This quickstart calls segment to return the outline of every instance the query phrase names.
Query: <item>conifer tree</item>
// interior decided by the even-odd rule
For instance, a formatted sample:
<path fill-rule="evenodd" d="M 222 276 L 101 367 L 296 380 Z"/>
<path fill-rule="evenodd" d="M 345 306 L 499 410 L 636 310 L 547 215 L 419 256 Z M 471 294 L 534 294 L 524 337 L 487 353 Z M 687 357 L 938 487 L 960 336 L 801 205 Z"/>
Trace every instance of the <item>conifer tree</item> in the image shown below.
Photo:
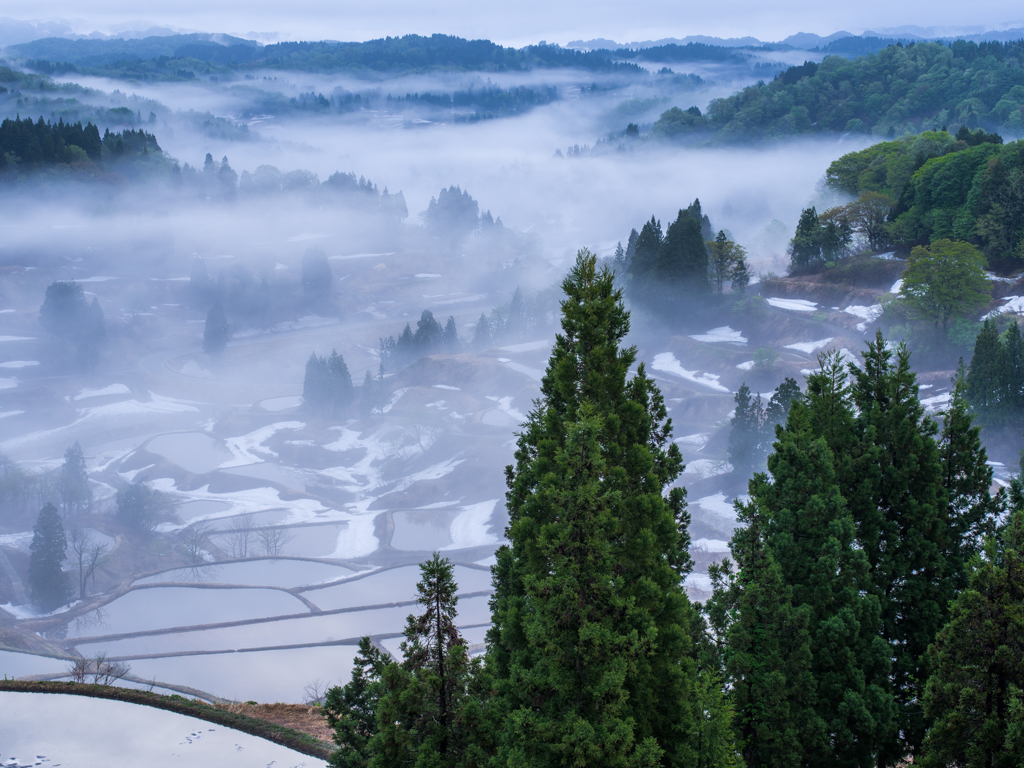
<path fill-rule="evenodd" d="M 369 742 L 378 731 L 377 711 L 381 694 L 383 672 L 389 661 L 388 657 L 371 644 L 370 637 L 362 637 L 353 663 L 352 680 L 343 687 L 335 686 L 328 690 L 323 707 L 330 728 L 334 731 L 333 738 L 338 748 L 332 755 L 329 764 L 334 768 L 365 768 L 370 757 Z"/>
<path fill-rule="evenodd" d="M 759 451 L 764 413 L 760 393 L 752 398 L 749 388 L 744 381 L 734 396 L 736 406 L 734 414 L 730 422 L 730 429 L 728 445 L 728 457 L 738 477 L 748 478 L 760 460 Z"/>
<path fill-rule="evenodd" d="M 985 320 L 976 340 L 973 354 L 967 376 L 967 395 L 972 406 L 984 421 L 988 421 L 990 417 L 998 417 L 1002 372 L 1001 347 L 995 321 L 991 318 Z"/>
<path fill-rule="evenodd" d="M 420 565 L 422 580 L 417 584 L 418 601 L 425 608 L 423 615 L 409 615 L 402 645 L 403 662 L 386 665 L 381 673 L 382 692 L 378 705 L 377 732 L 370 741 L 371 768 L 396 768 L 409 765 L 462 766 L 473 740 L 487 736 L 474 732 L 474 714 L 479 708 L 470 706 L 471 678 L 479 666 L 469 662 L 465 643 L 455 625 L 458 600 L 451 562 L 435 553 L 432 559 Z"/>
<path fill-rule="evenodd" d="M 210 354 L 218 354 L 225 348 L 231 334 L 230 328 L 222 305 L 220 301 L 215 301 L 208 312 L 204 330 L 204 338 L 203 347 L 204 351 Z"/>
<path fill-rule="evenodd" d="M 32 599 L 44 612 L 48 612 L 67 603 L 71 595 L 71 586 L 68 574 L 62 570 L 62 565 L 66 558 L 66 534 L 57 509 L 48 502 L 40 512 L 33 530 L 33 537 L 30 547 L 30 557 L 28 573 L 29 588 Z"/>
<path fill-rule="evenodd" d="M 689 570 L 687 516 L 682 489 L 663 490 L 683 469 L 678 448 L 669 441 L 671 430 L 661 394 L 640 366 L 634 379 L 625 379 L 637 351 L 618 347 L 630 326 L 610 269 L 597 270 L 595 257 L 583 249 L 563 284 L 562 327 L 541 385 L 542 395 L 519 436 L 515 465 L 507 469 L 510 544 L 498 549 L 487 667 L 494 677 L 495 700 L 502 722 L 497 757 L 499 764 L 625 766 L 692 764 L 695 752 L 695 726 L 692 713 L 694 673 L 688 631 L 694 615 L 680 584 Z"/>
<path fill-rule="evenodd" d="M 717 628 L 725 638 L 725 667 L 736 712 L 737 738 L 742 746 L 742 755 L 747 767 L 786 768 L 804 763 L 807 752 L 805 745 L 815 737 L 818 724 L 813 708 L 814 687 L 811 672 L 812 657 L 808 610 L 793 611 L 792 588 L 785 584 L 781 570 L 766 542 L 765 517 L 753 497 L 749 503 L 737 505 L 738 526 L 729 545 L 739 570 L 733 575 L 727 561 L 723 570 L 709 569 L 713 576 L 720 574 L 710 606 L 722 619 Z"/>
<path fill-rule="evenodd" d="M 492 338 L 490 324 L 485 314 L 482 314 L 474 330 L 473 347 L 478 350 L 486 349 L 492 346 Z"/>
<path fill-rule="evenodd" d="M 987 453 L 980 437 L 980 427 L 974 425 L 967 398 L 967 386 L 962 359 L 951 383 L 950 401 L 945 413 L 939 447 L 943 476 L 942 483 L 948 497 L 946 524 L 949 528 L 946 549 L 948 590 L 951 598 L 967 587 L 970 576 L 970 561 L 979 550 L 985 536 L 991 534 L 1002 505 L 1002 494 L 994 498 L 990 492 L 993 482 L 993 472 L 987 461 Z"/>
<path fill-rule="evenodd" d="M 968 589 L 959 594 L 952 606 L 950 620 L 937 637 L 931 652 L 934 672 L 928 682 L 923 702 L 926 714 L 933 722 L 926 739 L 922 764 L 928 768 L 938 768 L 953 765 L 968 768 L 1016 768 L 1024 763 L 1024 740 L 1019 738 L 1023 723 L 1020 695 L 1024 682 L 1024 511 L 1013 515 L 998 540 L 989 539 L 982 558 L 978 556 Z"/>
<path fill-rule="evenodd" d="M 849 367 L 855 381 L 850 395 L 858 413 L 855 421 L 860 443 L 844 493 L 858 527 L 858 543 L 869 559 L 873 581 L 869 591 L 880 598 L 882 613 L 882 637 L 889 643 L 893 657 L 891 690 L 898 707 L 898 726 L 904 745 L 893 744 L 893 749 L 917 751 L 924 736 L 925 723 L 919 704 L 928 675 L 927 649 L 946 619 L 954 566 L 947 562 L 950 528 L 946 520 L 947 494 L 942 484 L 943 472 L 935 437 L 939 427 L 925 415 L 906 345 L 901 343 L 893 354 L 879 331 L 863 355 L 863 368 Z M 904 755 L 888 753 L 885 758 L 894 762 Z"/>
<path fill-rule="evenodd" d="M 764 475 L 756 475 L 750 486 L 750 496 L 765 518 L 766 542 L 780 568 L 782 581 L 791 589 L 791 602 L 797 612 L 806 611 L 812 654 L 810 673 L 814 681 L 814 695 L 809 701 L 815 712 L 813 732 L 802 744 L 809 764 L 858 767 L 872 763 L 885 737 L 891 734 L 893 709 L 888 689 L 889 649 L 878 635 L 881 625 L 879 596 L 872 594 L 866 553 L 855 545 L 855 526 L 836 479 L 831 451 L 823 439 L 813 437 L 808 410 L 799 403 L 791 411 L 785 429 L 779 431 L 775 451 L 767 460 L 773 483 Z"/>
<path fill-rule="evenodd" d="M 445 350 L 451 353 L 456 353 L 460 350 L 461 344 L 458 335 L 454 318 L 453 316 L 449 316 L 445 327 L 442 341 L 442 345 Z"/>
<path fill-rule="evenodd" d="M 64 514 L 73 514 L 88 510 L 92 501 L 92 492 L 89 484 L 87 470 L 84 455 L 78 441 L 66 450 L 59 477 L 59 488 Z"/>

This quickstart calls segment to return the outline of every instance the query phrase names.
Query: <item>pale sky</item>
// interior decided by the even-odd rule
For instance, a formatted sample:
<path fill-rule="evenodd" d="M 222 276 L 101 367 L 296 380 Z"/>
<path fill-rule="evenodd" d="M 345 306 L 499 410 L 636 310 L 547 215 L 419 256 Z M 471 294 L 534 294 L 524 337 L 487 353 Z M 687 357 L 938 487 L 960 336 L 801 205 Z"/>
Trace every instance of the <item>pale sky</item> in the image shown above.
<path fill-rule="evenodd" d="M 218 31 L 244 35 L 251 32 L 277 33 L 280 39 L 321 39 L 362 40 L 380 36 L 438 32 L 517 45 L 544 40 L 561 43 L 580 38 L 604 37 L 623 42 L 700 34 L 722 36 L 754 36 L 764 40 L 777 40 L 799 31 L 827 34 L 843 29 L 857 34 L 867 29 L 913 25 L 971 31 L 1024 26 L 1024 12 L 1019 3 L 1006 0 L 977 0 L 967 6 L 947 0 L 860 0 L 854 3 L 816 0 L 775 0 L 769 3 L 729 0 L 714 2 L 681 2 L 677 0 L 656 0 L 553 3 L 549 0 L 506 0 L 500 3 L 463 0 L 373 0 L 369 2 L 310 0 L 162 0 L 104 0 L 83 5 L 79 0 L 22 0 L 23 4 L 5 3 L 0 15 L 25 20 L 66 20 L 77 32 L 102 31 L 163 25 L 198 31 Z"/>

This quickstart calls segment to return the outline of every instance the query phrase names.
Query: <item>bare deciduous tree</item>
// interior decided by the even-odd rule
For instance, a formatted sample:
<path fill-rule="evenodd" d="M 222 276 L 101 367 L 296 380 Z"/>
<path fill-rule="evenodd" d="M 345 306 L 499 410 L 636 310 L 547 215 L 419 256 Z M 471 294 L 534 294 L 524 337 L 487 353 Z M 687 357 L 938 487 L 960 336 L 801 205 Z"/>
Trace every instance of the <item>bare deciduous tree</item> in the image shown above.
<path fill-rule="evenodd" d="M 74 682 L 80 683 L 84 683 L 88 674 L 90 665 L 90 660 L 84 657 L 80 657 L 73 660 L 68 668 L 68 672 Z"/>
<path fill-rule="evenodd" d="M 284 547 L 295 537 L 287 531 L 287 529 L 279 527 L 273 527 L 271 528 L 264 528 L 258 531 L 258 541 L 263 555 L 276 557 L 280 555 Z"/>
<path fill-rule="evenodd" d="M 197 521 L 186 526 L 180 533 L 182 543 L 191 564 L 198 564 L 205 561 L 204 552 L 209 539 L 210 525 L 208 521 Z"/>
<path fill-rule="evenodd" d="M 91 672 L 94 684 L 110 685 L 129 674 L 130 670 L 130 666 L 125 662 L 108 660 L 105 653 L 101 652 L 93 659 Z"/>
<path fill-rule="evenodd" d="M 305 685 L 304 690 L 304 703 L 310 705 L 321 706 L 324 702 L 327 692 L 330 687 L 330 683 L 320 678 L 316 678 Z"/>
<path fill-rule="evenodd" d="M 109 548 L 104 544 L 95 542 L 89 530 L 75 527 L 70 529 L 68 536 L 68 542 L 77 562 L 79 573 L 79 599 L 85 600 L 86 592 L 86 585 L 89 578 L 93 577 L 95 589 L 95 571 L 104 560 Z"/>
<path fill-rule="evenodd" d="M 232 527 L 227 530 L 227 541 L 233 558 L 237 559 L 249 557 L 249 551 L 254 539 L 255 527 L 255 513 L 246 513 L 235 518 Z"/>

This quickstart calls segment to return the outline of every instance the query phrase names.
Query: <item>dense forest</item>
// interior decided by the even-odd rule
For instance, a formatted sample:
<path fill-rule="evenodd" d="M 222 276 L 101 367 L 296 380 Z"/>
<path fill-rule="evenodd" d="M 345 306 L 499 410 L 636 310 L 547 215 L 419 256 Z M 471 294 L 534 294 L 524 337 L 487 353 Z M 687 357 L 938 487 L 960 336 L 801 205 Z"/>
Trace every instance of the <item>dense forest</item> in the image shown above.
<path fill-rule="evenodd" d="M 330 761 L 335 766 L 613 765 L 789 768 L 794 765 L 889 766 L 904 764 L 1012 768 L 1024 759 L 1024 627 L 1020 614 L 1024 560 L 1024 485 L 1018 475 L 1008 490 L 992 494 L 993 474 L 969 405 L 962 367 L 940 424 L 926 414 L 906 345 L 891 346 L 880 333 L 866 344 L 861 367 L 833 351 L 822 356 L 803 393 L 790 381 L 770 405 L 774 436 L 766 471 L 753 476 L 730 546 L 733 559 L 710 568 L 713 596 L 704 604 L 689 600 L 681 584 L 692 568 L 685 490 L 674 483 L 684 468 L 662 395 L 631 347 L 620 346 L 631 325 L 613 274 L 584 249 L 563 283 L 562 326 L 541 385 L 541 395 L 518 436 L 515 463 L 507 468 L 509 523 L 493 569 L 492 621 L 483 658 L 471 659 L 455 620 L 458 601 L 451 562 L 436 554 L 421 566 L 419 613 L 409 616 L 399 659 L 390 659 L 364 637 L 350 683 L 330 689 L 323 705 L 339 748 Z"/>
<path fill-rule="evenodd" d="M 88 167 L 103 163 L 149 155 L 163 160 L 163 154 L 154 136 L 142 130 L 126 129 L 115 134 L 106 129 L 102 139 L 96 126 L 91 123 L 85 125 L 64 123 L 62 119 L 53 124 L 40 117 L 36 122 L 18 117 L 14 120 L 6 119 L 0 124 L 0 173 L 5 179 L 43 169 Z"/>
<path fill-rule="evenodd" d="M 177 70 L 206 69 L 211 66 L 234 70 L 272 69 L 313 72 L 338 72 L 388 74 L 435 71 L 516 71 L 547 68 L 575 68 L 589 71 L 636 73 L 642 71 L 636 64 L 616 60 L 607 51 L 583 52 L 546 45 L 529 46 L 519 49 L 502 46 L 486 40 L 470 40 L 436 33 L 431 36 L 410 35 L 359 42 L 286 42 L 259 47 L 247 41 L 235 40 L 229 45 L 174 36 L 116 42 L 48 38 L 7 48 L 9 54 L 34 60 L 37 65 L 63 71 L 102 72 L 145 79 L 181 78 Z"/>
<path fill-rule="evenodd" d="M 826 57 L 820 64 L 810 62 L 790 68 L 770 81 L 750 86 L 729 97 L 711 101 L 706 114 L 682 120 L 675 112 L 666 113 L 655 126 L 655 134 L 673 138 L 694 136 L 722 141 L 745 141 L 830 132 L 865 133 L 895 137 L 903 133 L 962 126 L 1024 131 L 1024 41 L 976 43 L 958 40 L 950 44 L 924 43 L 891 45 L 876 53 L 852 60 L 836 55 Z"/>
<path fill-rule="evenodd" d="M 825 176 L 829 187 L 859 198 L 849 211 L 851 219 L 860 222 L 874 249 L 893 247 L 905 250 L 941 239 L 963 240 L 977 245 L 987 258 L 989 267 L 1001 271 L 1017 269 L 1024 263 L 1024 141 L 1003 144 L 1000 136 L 963 128 L 954 136 L 944 131 L 931 131 L 880 144 L 846 155 L 830 165 Z"/>

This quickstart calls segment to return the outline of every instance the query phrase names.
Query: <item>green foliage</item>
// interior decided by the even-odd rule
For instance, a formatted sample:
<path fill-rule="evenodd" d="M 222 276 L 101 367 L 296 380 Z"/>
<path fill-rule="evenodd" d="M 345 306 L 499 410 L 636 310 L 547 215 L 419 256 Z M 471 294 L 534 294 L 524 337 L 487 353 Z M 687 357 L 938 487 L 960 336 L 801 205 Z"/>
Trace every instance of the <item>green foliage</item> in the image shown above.
<path fill-rule="evenodd" d="M 929 246 L 916 246 L 911 253 L 908 267 L 904 274 L 900 294 L 916 317 L 933 322 L 937 328 L 940 323 L 945 336 L 950 319 L 965 316 L 987 305 L 991 299 L 989 285 L 984 271 L 985 261 L 980 251 L 969 243 L 944 240 L 936 240 Z"/>
<path fill-rule="evenodd" d="M 1024 60 L 1024 45 L 1020 41 L 975 43 L 959 40 L 949 44 L 921 42 L 908 45 L 893 44 L 880 51 L 852 60 L 829 55 L 818 65 L 811 63 L 795 66 L 776 76 L 772 82 L 752 85 L 727 98 L 713 99 L 701 120 L 683 121 L 675 110 L 654 126 L 655 133 L 678 136 L 708 134 L 723 142 L 771 139 L 802 134 L 850 132 L 896 135 L 949 125 L 993 125 L 1019 132 L 1024 125 L 1024 72 L 1019 64 Z"/>
<path fill-rule="evenodd" d="M 1024 762 L 1024 743 L 1020 742 L 1021 722 L 1020 689 L 1024 682 L 1024 512 L 1013 515 L 997 540 L 989 540 L 983 556 L 975 559 L 969 587 L 957 596 L 951 607 L 949 622 L 938 635 L 930 651 L 934 669 L 923 700 L 926 715 L 935 721 L 928 733 L 922 763 L 925 767 L 955 765 L 967 768 L 1015 768 Z"/>
<path fill-rule="evenodd" d="M 67 545 L 65 531 L 57 509 L 48 502 L 40 512 L 33 530 L 33 537 L 30 547 L 30 557 L 28 573 L 29 590 L 34 603 L 45 613 L 68 603 L 72 593 L 69 575 L 62 570 L 62 564 L 66 558 L 65 551 Z"/>
<path fill-rule="evenodd" d="M 880 194 L 894 200 L 883 226 L 875 220 L 874 230 L 878 248 L 890 243 L 904 250 L 944 239 L 969 241 L 981 249 L 989 264 L 997 270 L 1017 269 L 1024 261 L 1024 146 L 1020 141 L 1002 145 L 1001 137 L 980 130 L 973 132 L 961 130 L 955 138 L 943 131 L 929 131 L 848 154 L 831 164 L 825 176 L 830 187 L 854 195 Z M 877 204 L 875 214 L 881 213 L 884 206 Z M 1020 95 L 1024 100 L 1024 87 L 1020 87 Z"/>
<path fill-rule="evenodd" d="M 215 301 L 208 312 L 204 328 L 203 345 L 204 351 L 210 354 L 218 354 L 224 350 L 231 335 L 231 330 L 221 301 Z"/>
<path fill-rule="evenodd" d="M 380 695 L 377 707 L 377 731 L 369 741 L 370 768 L 395 768 L 410 765 L 449 767 L 476 765 L 480 759 L 478 743 L 488 741 L 489 735 L 478 728 L 480 689 L 475 679 L 481 674 L 478 662 L 469 662 L 465 643 L 455 626 L 457 599 L 452 562 L 436 554 L 421 566 L 421 580 L 417 585 L 419 602 L 424 608 L 423 615 L 409 615 L 402 645 L 403 662 L 386 665 L 380 672 Z"/>
<path fill-rule="evenodd" d="M 723 292 L 723 286 L 726 281 L 731 281 L 733 290 L 740 294 L 744 291 L 750 279 L 749 268 L 746 261 L 746 250 L 728 238 L 723 231 L 719 231 L 714 241 L 707 241 L 706 246 L 710 255 L 708 263 L 709 277 L 719 297 Z"/>
<path fill-rule="evenodd" d="M 354 400 L 354 388 L 349 370 L 342 356 L 333 349 L 330 357 L 320 357 L 313 353 L 307 361 L 303 386 L 303 398 L 305 406 L 316 413 L 333 415 L 345 412 Z"/>
<path fill-rule="evenodd" d="M 794 236 L 789 245 L 791 260 L 790 270 L 796 272 L 816 269 L 833 263 L 850 255 L 850 246 L 853 240 L 854 227 L 851 218 L 852 213 L 844 208 L 828 209 L 819 215 L 813 206 L 802 211 Z"/>
<path fill-rule="evenodd" d="M 487 668 L 494 677 L 494 706 L 503 725 L 498 737 L 498 761 L 524 765 L 689 765 L 694 760 L 693 667 L 688 629 L 694 615 L 680 585 L 690 567 L 683 489 L 663 490 L 683 469 L 679 450 L 669 439 L 671 428 L 660 393 L 641 367 L 635 377 L 626 381 L 637 351 L 618 347 L 630 326 L 610 269 L 596 270 L 596 258 L 583 249 L 563 284 L 562 327 L 541 385 L 542 395 L 519 436 L 515 465 L 507 469 L 510 544 L 498 549 Z"/>
<path fill-rule="evenodd" d="M 967 397 L 972 407 L 986 423 L 995 425 L 1019 423 L 1024 415 L 1024 343 L 1019 325 L 1015 320 L 1003 335 L 999 335 L 995 319 L 991 318 L 985 321 L 976 339 L 969 370 L 966 377 L 967 385 Z"/>
<path fill-rule="evenodd" d="M 330 764 L 333 768 L 365 768 L 370 757 L 369 742 L 378 732 L 377 712 L 382 691 L 382 675 L 389 662 L 388 657 L 371 644 L 370 637 L 362 637 L 359 643 L 359 649 L 355 657 L 351 681 L 343 687 L 333 686 L 327 692 L 323 708 L 329 727 L 334 731 L 333 738 L 338 748 L 331 757 Z"/>
<path fill-rule="evenodd" d="M 718 264 L 724 271 L 719 275 L 709 263 L 709 244 L 713 231 L 708 217 L 702 213 L 699 198 L 685 210 L 679 210 L 676 220 L 671 223 L 663 236 L 660 222 L 654 218 L 644 224 L 632 245 L 632 252 L 626 251 L 624 255 L 628 293 L 633 301 L 654 311 L 663 313 L 678 309 L 679 298 L 700 299 L 710 294 L 712 279 L 725 281 L 735 272 L 741 282 L 747 273 L 743 250 L 722 235 L 723 253 Z"/>

